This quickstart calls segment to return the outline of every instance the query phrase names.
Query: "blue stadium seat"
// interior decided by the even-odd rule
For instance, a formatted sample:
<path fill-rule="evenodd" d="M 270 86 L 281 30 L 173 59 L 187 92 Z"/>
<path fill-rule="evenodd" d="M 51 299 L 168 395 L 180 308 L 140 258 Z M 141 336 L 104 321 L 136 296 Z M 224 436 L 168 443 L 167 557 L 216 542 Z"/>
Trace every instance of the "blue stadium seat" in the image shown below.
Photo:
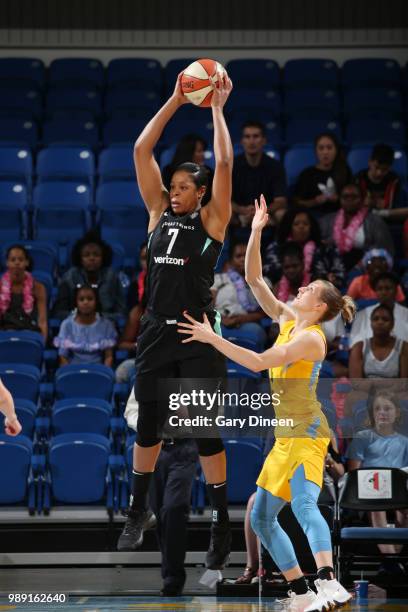
<path fill-rule="evenodd" d="M 52 88 L 75 88 L 94 87 L 100 89 L 104 86 L 104 69 L 102 64 L 99 60 L 90 58 L 62 58 L 51 61 L 49 68 L 49 86 Z"/>
<path fill-rule="evenodd" d="M 369 119 L 362 119 L 349 122 L 346 128 L 346 139 L 349 144 L 354 146 L 362 144 L 374 144 L 380 142 L 384 142 L 393 146 L 404 148 L 406 142 L 405 127 L 401 121 L 392 121 Z"/>
<path fill-rule="evenodd" d="M 0 216 L 1 220 L 0 227 L 0 241 L 4 243 L 19 240 L 26 237 L 27 233 L 27 205 L 28 205 L 26 188 L 23 184 L 12 182 L 0 181 Z"/>
<path fill-rule="evenodd" d="M 338 66 L 333 60 L 312 58 L 313 59 L 295 59 L 287 61 L 283 70 L 283 83 L 285 89 L 308 88 L 316 88 L 337 90 L 338 86 Z"/>
<path fill-rule="evenodd" d="M 107 84 L 109 89 L 114 87 L 143 90 L 155 90 L 159 95 L 162 93 L 163 85 L 162 68 L 160 63 L 156 59 L 142 58 L 118 58 L 110 61 L 107 68 Z"/>
<path fill-rule="evenodd" d="M 85 121 L 78 119 L 54 119 L 44 123 L 43 128 L 43 145 L 49 145 L 59 143 L 63 143 L 66 145 L 71 144 L 78 146 L 88 147 L 92 149 L 96 148 L 98 144 L 98 125 L 93 121 Z"/>
<path fill-rule="evenodd" d="M 85 398 L 71 398 L 57 401 L 54 406 L 52 412 L 52 430 L 54 435 L 69 433 L 96 433 L 104 436 L 108 436 L 110 425 L 110 419 L 112 415 L 112 406 L 109 402 L 96 398 L 89 397 Z"/>
<path fill-rule="evenodd" d="M 42 113 L 42 101 L 41 94 L 35 89 L 24 90 L 18 89 L 7 90 L 1 91 L 0 100 L 0 116 L 11 117 L 29 118 L 37 120 L 41 119 Z"/>
<path fill-rule="evenodd" d="M 144 211 L 144 203 L 135 179 L 133 182 L 125 181 L 110 182 L 99 185 L 96 191 L 96 208 L 102 210 L 115 210 L 119 208 L 130 208 L 141 207 Z"/>
<path fill-rule="evenodd" d="M 15 399 L 27 399 L 36 404 L 39 396 L 40 373 L 39 369 L 33 366 L 24 364 L 2 363 L 4 364 L 0 364 L 0 378 Z"/>
<path fill-rule="evenodd" d="M 279 117 L 281 110 L 281 99 L 279 93 L 273 90 L 259 89 L 240 89 L 232 92 L 228 100 L 227 112 L 229 116 L 235 118 L 236 114 L 245 112 L 248 117 L 252 117 L 259 120 L 258 112 L 263 110 L 270 119 Z"/>
<path fill-rule="evenodd" d="M 99 398 L 107 401 L 111 400 L 113 390 L 114 378 L 114 372 L 109 368 L 100 364 L 70 364 L 58 369 L 55 376 L 56 397 L 60 399 L 85 397 L 88 398 Z"/>
<path fill-rule="evenodd" d="M 333 120 L 337 119 L 340 113 L 340 103 L 337 91 L 334 89 L 314 89 L 306 88 L 304 89 L 290 89 L 286 91 L 284 102 L 284 113 L 287 118 L 292 119 L 320 119 Z"/>
<path fill-rule="evenodd" d="M 33 167 L 32 155 L 29 149 L 18 147 L 0 147 L 0 179 L 2 180 L 23 182 L 27 186 L 31 186 Z"/>
<path fill-rule="evenodd" d="M 102 110 L 102 103 L 100 93 L 95 89 L 59 89 L 55 90 L 50 90 L 46 99 L 46 112 L 49 117 L 57 117 L 59 113 L 64 113 L 65 117 L 80 118 L 83 111 L 91 115 L 94 119 L 100 117 Z"/>
<path fill-rule="evenodd" d="M 237 503 L 246 504 L 249 498 L 256 489 L 256 483 L 262 464 L 263 457 L 259 445 L 243 440 L 230 439 L 224 441 L 227 459 L 228 500 L 231 503 Z"/>
<path fill-rule="evenodd" d="M 337 137 L 341 141 L 342 139 L 340 123 L 335 121 L 304 119 L 305 120 L 296 120 L 289 121 L 286 127 L 286 146 L 291 147 L 301 144 L 311 144 L 319 134 L 324 132 L 331 133 Z"/>
<path fill-rule="evenodd" d="M 168 124 L 162 137 L 162 141 L 168 146 L 176 144 L 185 136 L 189 134 L 196 134 L 200 136 L 208 143 L 213 143 L 213 125 L 211 116 L 205 116 L 205 114 L 201 120 L 193 119 L 180 119 L 176 118 Z"/>
<path fill-rule="evenodd" d="M 38 184 L 33 191 L 33 205 L 34 209 L 33 224 L 34 233 L 36 239 L 62 244 L 73 241 L 85 233 L 90 225 L 91 189 L 85 184 L 78 184 L 73 182 L 51 181 Z"/>
<path fill-rule="evenodd" d="M 169 61 L 166 65 L 164 69 L 164 76 L 166 91 L 166 95 L 170 95 L 173 91 L 175 86 L 176 80 L 180 72 L 181 72 L 197 59 L 195 58 L 178 58 Z"/>
<path fill-rule="evenodd" d="M 113 119 L 105 123 L 103 130 L 102 142 L 104 147 L 108 147 L 112 144 L 117 143 L 129 143 L 133 144 L 144 128 L 147 123 L 142 119 L 131 119 Z"/>
<path fill-rule="evenodd" d="M 36 419 L 38 408 L 34 403 L 26 399 L 20 399 L 15 399 L 15 407 L 16 413 L 20 422 L 22 426 L 22 430 L 21 434 L 31 439 L 33 438 L 36 423 Z"/>
<path fill-rule="evenodd" d="M 99 156 L 98 172 L 101 182 L 130 180 L 135 181 L 136 179 L 133 157 L 133 147 L 129 146 L 124 147 L 119 147 L 109 148 L 102 150 Z"/>
<path fill-rule="evenodd" d="M 403 118 L 403 104 L 401 96 L 398 90 L 392 89 L 354 89 L 344 91 L 344 111 L 346 119 L 374 119 L 397 120 Z"/>
<path fill-rule="evenodd" d="M 294 185 L 300 173 L 308 166 L 313 166 L 316 162 L 315 146 L 300 146 L 298 147 L 294 147 L 285 152 L 284 163 L 288 184 L 290 186 Z"/>
<path fill-rule="evenodd" d="M 36 493 L 37 486 L 31 472 L 33 448 L 31 440 L 23 435 L 12 438 L 4 434 L 0 434 L 0 463 L 8 469 L 0 469 L 0 505 L 26 504 L 31 514 L 33 514 L 36 506 Z"/>
<path fill-rule="evenodd" d="M 93 151 L 81 147 L 51 147 L 40 151 L 37 158 L 37 165 L 36 170 L 39 182 L 54 180 L 62 180 L 86 182 L 88 185 L 92 185 L 95 172 L 95 161 Z"/>
<path fill-rule="evenodd" d="M 108 439 L 98 434 L 76 433 L 69 433 L 52 437 L 49 446 L 49 489 L 45 492 L 44 507 L 47 512 L 52 502 L 74 504 L 92 503 L 105 501 L 108 496 L 107 506 L 110 507 L 109 499 L 112 495 L 109 468 L 110 443 Z"/>
<path fill-rule="evenodd" d="M 228 74 L 234 84 L 234 89 L 249 88 L 254 88 L 267 90 L 280 88 L 280 70 L 278 65 L 274 60 L 266 59 L 259 59 L 248 58 L 244 59 L 237 59 L 229 61 L 226 66 Z"/>
<path fill-rule="evenodd" d="M 353 173 L 354 174 L 368 167 L 368 161 L 370 158 L 372 150 L 372 146 L 362 146 L 360 147 L 353 147 L 348 154 L 347 161 Z M 404 179 L 406 179 L 408 174 L 408 166 L 407 155 L 405 151 L 401 149 L 396 149 L 394 152 L 394 162 L 392 168 L 398 175 Z"/>
<path fill-rule="evenodd" d="M 51 277 L 54 276 L 57 264 L 58 252 L 54 244 L 46 242 L 20 240 L 19 243 L 28 251 L 33 263 L 33 271 L 42 271 L 46 273 Z M 2 250 L 2 262 L 5 267 L 6 254 L 8 249 L 15 244 L 15 241 L 4 244 Z"/>
<path fill-rule="evenodd" d="M 125 263 L 125 251 L 123 247 L 120 243 L 110 242 L 110 246 L 113 252 L 112 267 L 118 271 L 123 270 Z"/>
<path fill-rule="evenodd" d="M 34 88 L 42 90 L 45 84 L 45 67 L 43 61 L 35 58 L 26 58 L 20 57 L 18 58 L 0 58 L 0 87 L 3 89 L 19 88 L 24 89 Z"/>
<path fill-rule="evenodd" d="M 21 331 L 0 331 L 0 363 L 28 364 L 40 369 L 42 365 L 44 348 L 44 341 L 43 337 L 39 332 Z"/>
<path fill-rule="evenodd" d="M 27 147 L 33 150 L 37 146 L 38 136 L 38 131 L 37 124 L 30 118 L 21 118 L 9 117 L 11 118 L 0 117 L 0 146 L 14 146 Z"/>
<path fill-rule="evenodd" d="M 363 59 L 354 59 L 348 60 L 343 64 L 342 71 L 342 84 L 344 89 L 365 87 L 390 88 L 400 89 L 401 83 L 401 71 L 398 62 L 393 59 L 381 58 L 365 58 Z"/>
<path fill-rule="evenodd" d="M 145 120 L 153 115 L 158 109 L 160 105 L 160 97 L 157 91 L 126 89 L 114 89 L 107 92 L 105 99 L 104 109 L 107 116 L 114 118 L 133 118 Z"/>

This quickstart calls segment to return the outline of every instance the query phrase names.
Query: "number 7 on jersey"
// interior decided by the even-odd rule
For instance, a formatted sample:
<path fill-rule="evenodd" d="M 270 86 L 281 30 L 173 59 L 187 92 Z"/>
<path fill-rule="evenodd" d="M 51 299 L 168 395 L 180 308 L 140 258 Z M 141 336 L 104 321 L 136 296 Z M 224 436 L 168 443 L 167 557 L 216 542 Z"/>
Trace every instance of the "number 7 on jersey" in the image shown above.
<path fill-rule="evenodd" d="M 179 229 L 174 228 L 170 228 L 168 231 L 168 235 L 172 236 L 169 245 L 167 249 L 166 254 L 170 254 L 172 250 L 178 234 L 179 233 Z"/>

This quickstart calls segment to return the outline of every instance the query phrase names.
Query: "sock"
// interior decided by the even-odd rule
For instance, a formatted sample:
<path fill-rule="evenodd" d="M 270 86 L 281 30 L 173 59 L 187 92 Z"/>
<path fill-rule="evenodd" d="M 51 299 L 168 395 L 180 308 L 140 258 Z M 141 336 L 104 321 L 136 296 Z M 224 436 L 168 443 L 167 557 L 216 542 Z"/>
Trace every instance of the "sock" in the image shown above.
<path fill-rule="evenodd" d="M 334 570 L 332 567 L 328 566 L 324 566 L 324 567 L 319 568 L 317 572 L 318 578 L 321 580 L 330 580 L 334 579 Z"/>
<path fill-rule="evenodd" d="M 207 484 L 206 486 L 208 495 L 212 509 L 212 519 L 213 523 L 219 523 L 228 520 L 227 497 L 227 483 L 224 481 L 223 483 Z"/>
<path fill-rule="evenodd" d="M 148 506 L 147 500 L 148 496 L 148 492 L 153 472 L 143 473 L 137 472 L 133 470 L 131 493 L 129 504 L 131 512 L 132 511 L 146 510 Z"/>
<path fill-rule="evenodd" d="M 298 595 L 302 595 L 307 593 L 308 591 L 308 584 L 305 577 L 303 576 L 292 581 L 288 584 L 290 585 L 290 590 L 297 594 Z"/>

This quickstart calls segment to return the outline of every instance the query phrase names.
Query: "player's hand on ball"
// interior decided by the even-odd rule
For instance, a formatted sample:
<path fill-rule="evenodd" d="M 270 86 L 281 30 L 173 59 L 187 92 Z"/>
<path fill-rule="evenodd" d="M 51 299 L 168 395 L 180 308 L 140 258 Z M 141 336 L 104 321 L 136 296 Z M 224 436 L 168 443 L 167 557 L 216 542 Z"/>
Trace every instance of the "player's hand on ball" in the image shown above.
<path fill-rule="evenodd" d="M 178 75 L 174 90 L 172 96 L 172 98 L 176 100 L 179 105 L 182 105 L 188 103 L 189 101 L 183 93 L 182 91 L 181 80 L 183 73 L 184 72 L 180 72 Z"/>
<path fill-rule="evenodd" d="M 178 322 L 178 333 L 188 335 L 191 337 L 182 340 L 182 343 L 186 343 L 194 341 L 198 341 L 204 343 L 211 343 L 211 341 L 216 335 L 210 324 L 206 314 L 204 312 L 204 319 L 202 323 L 197 321 L 186 312 L 182 314 L 190 323 Z"/>
<path fill-rule="evenodd" d="M 261 230 L 265 227 L 268 222 L 269 216 L 268 218 L 267 207 L 266 202 L 263 193 L 260 197 L 260 201 L 255 200 L 255 213 L 252 222 L 252 230 Z"/>
<path fill-rule="evenodd" d="M 22 427 L 16 416 L 15 417 L 11 419 L 5 418 L 4 425 L 6 434 L 10 435 L 11 436 L 16 436 L 21 432 L 22 428 Z"/>
<path fill-rule="evenodd" d="M 217 81 L 210 79 L 214 88 L 212 97 L 211 102 L 211 107 L 218 107 L 223 108 L 233 87 L 232 82 L 225 70 L 222 71 L 218 70 L 217 73 Z"/>

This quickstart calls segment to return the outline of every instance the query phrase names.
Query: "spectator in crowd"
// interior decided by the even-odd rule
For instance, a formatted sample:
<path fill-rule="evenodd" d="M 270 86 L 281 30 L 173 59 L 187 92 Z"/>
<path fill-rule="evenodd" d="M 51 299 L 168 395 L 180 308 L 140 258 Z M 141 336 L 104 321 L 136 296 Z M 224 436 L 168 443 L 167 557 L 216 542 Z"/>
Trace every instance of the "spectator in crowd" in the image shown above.
<path fill-rule="evenodd" d="M 120 363 L 116 370 L 116 382 L 121 383 L 129 382 L 136 371 L 135 362 L 137 338 L 139 334 L 141 321 L 145 308 L 145 300 L 143 295 L 142 298 L 142 302 L 133 307 L 128 316 L 126 324 L 121 337 L 120 337 L 117 348 L 120 350 L 127 350 L 129 353 L 129 358 Z"/>
<path fill-rule="evenodd" d="M 378 249 L 374 248 L 366 252 L 362 260 L 365 271 L 365 273 L 354 278 L 351 282 L 347 290 L 347 294 L 355 300 L 369 300 L 376 299 L 377 295 L 374 287 L 376 278 L 383 272 L 390 272 L 393 267 L 393 257 L 384 249 Z M 398 283 L 397 287 L 396 302 L 405 302 L 405 296 L 403 291 Z"/>
<path fill-rule="evenodd" d="M 259 321 L 266 316 L 259 306 L 248 285 L 245 280 L 245 257 L 247 245 L 243 243 L 235 243 L 232 247 L 227 271 L 215 275 L 213 290 L 216 310 L 221 314 L 221 320 L 223 328 L 223 335 L 230 337 L 252 336 L 261 350 L 265 346 L 266 333 Z"/>
<path fill-rule="evenodd" d="M 276 283 L 282 275 L 282 267 L 281 254 L 288 242 L 298 244 L 303 250 L 305 284 L 317 279 L 323 279 L 328 280 L 340 288 L 343 284 L 345 272 L 343 262 L 335 246 L 324 245 L 321 240 L 321 234 L 319 224 L 308 210 L 293 208 L 285 213 L 277 229 L 276 240 L 267 246 L 263 258 L 263 273 L 272 283 Z"/>
<path fill-rule="evenodd" d="M 48 334 L 47 311 L 47 294 L 44 285 L 33 278 L 31 273 L 32 265 L 31 259 L 27 251 L 23 246 L 16 244 L 8 249 L 6 255 L 6 271 L 0 279 L 0 330 L 27 330 L 40 332 L 46 342 Z"/>
<path fill-rule="evenodd" d="M 305 286 L 310 283 L 310 277 L 305 269 L 304 251 L 300 245 L 296 243 L 288 243 L 282 252 L 282 275 L 279 281 L 274 285 L 273 289 L 275 294 L 279 300 L 285 303 L 291 303 L 297 295 L 300 287 Z"/>
<path fill-rule="evenodd" d="M 75 290 L 75 311 L 62 322 L 58 336 L 54 339 L 54 343 L 58 350 L 61 366 L 71 363 L 75 364 L 102 363 L 110 368 L 113 364 L 113 348 L 116 344 L 117 333 L 113 324 L 109 319 L 100 314 L 101 308 L 98 298 L 97 290 L 91 286 L 81 286 Z"/>
<path fill-rule="evenodd" d="M 348 469 L 353 470 L 361 468 L 374 468 L 381 467 L 406 468 L 408 464 L 408 437 L 397 432 L 402 417 L 401 408 L 397 399 L 390 393 L 386 391 L 377 391 L 369 402 L 368 414 L 370 427 L 357 433 L 350 445 L 347 452 L 348 464 Z M 387 515 L 385 511 L 369 512 L 370 523 L 373 527 L 384 528 L 388 526 Z M 380 571 L 387 573 L 396 573 L 400 574 L 404 572 L 404 568 L 391 558 L 384 560 Z M 381 553 L 388 555 L 398 554 L 403 549 L 402 545 L 390 544 L 378 544 Z M 408 528 L 408 509 L 395 512 L 395 526 Z"/>
<path fill-rule="evenodd" d="M 296 205 L 309 208 L 319 217 L 339 209 L 339 195 L 344 186 L 352 179 L 352 173 L 347 164 L 342 150 L 335 136 L 330 133 L 322 133 L 315 139 L 315 149 L 317 161 L 316 165 L 305 168 L 298 177 L 294 190 L 294 201 Z"/>
<path fill-rule="evenodd" d="M 336 246 L 342 257 L 347 271 L 351 270 L 360 260 L 365 252 L 373 248 L 382 248 L 394 256 L 394 246 L 390 232 L 383 220 L 372 214 L 364 204 L 359 187 L 355 184 L 348 184 L 343 187 L 340 196 L 340 210 L 336 213 L 324 216 L 320 221 L 323 240 Z"/>
<path fill-rule="evenodd" d="M 147 243 L 141 243 L 139 251 L 139 264 L 140 270 L 137 274 L 136 278 L 130 283 L 128 291 L 127 304 L 128 311 L 131 311 L 134 307 L 142 302 L 144 292 L 147 267 Z"/>
<path fill-rule="evenodd" d="M 267 202 L 271 223 L 277 224 L 286 209 L 287 201 L 287 190 L 285 170 L 280 162 L 268 156 L 264 150 L 267 142 L 265 126 L 261 123 L 256 121 L 248 121 L 243 125 L 241 142 L 244 152 L 234 158 L 232 181 L 232 205 L 233 213 L 232 224 L 244 227 L 250 227 L 255 210 L 254 201 L 262 192 Z"/>
<path fill-rule="evenodd" d="M 178 144 L 171 162 L 163 168 L 162 175 L 163 183 L 168 191 L 170 191 L 170 181 L 176 169 L 182 164 L 186 162 L 190 162 L 195 163 L 206 168 L 208 173 L 208 186 L 200 204 L 203 206 L 208 203 L 211 197 L 212 183 L 214 174 L 212 169 L 205 165 L 205 152 L 207 148 L 207 144 L 205 140 L 198 135 L 194 134 L 186 134 Z"/>
<path fill-rule="evenodd" d="M 372 336 L 371 319 L 371 315 L 374 309 L 380 304 L 385 304 L 392 309 L 394 317 L 394 325 L 391 334 L 396 337 L 408 343 L 408 308 L 397 303 L 398 279 L 392 272 L 385 271 L 376 276 L 372 283 L 376 298 L 379 303 L 369 306 L 358 312 L 351 328 L 349 340 L 350 347 L 353 347 L 356 343 Z"/>
<path fill-rule="evenodd" d="M 115 322 L 125 315 L 125 296 L 118 272 L 111 267 L 112 257 L 112 248 L 101 239 L 97 231 L 91 230 L 75 244 L 72 253 L 72 266 L 63 276 L 60 283 L 56 300 L 53 310 L 53 316 L 62 319 L 66 318 L 75 307 L 75 291 L 79 286 L 88 285 L 97 289 L 103 315 Z"/>
<path fill-rule="evenodd" d="M 370 316 L 372 332 L 372 336 L 364 338 L 353 345 L 350 354 L 349 369 L 350 377 L 354 379 L 369 378 L 380 378 L 391 379 L 408 377 L 408 344 L 402 340 L 391 335 L 394 325 L 394 316 L 392 308 L 385 304 L 381 304 L 373 309 Z"/>
<path fill-rule="evenodd" d="M 391 219 L 395 218 L 399 219 L 408 217 L 408 208 L 398 209 L 398 207 L 406 204 L 399 176 L 391 170 L 394 159 L 394 151 L 391 146 L 381 143 L 374 145 L 368 164 L 368 168 L 362 170 L 356 175 L 355 179 L 360 188 L 363 197 L 370 208 L 380 211 L 388 212 L 387 217 Z"/>

